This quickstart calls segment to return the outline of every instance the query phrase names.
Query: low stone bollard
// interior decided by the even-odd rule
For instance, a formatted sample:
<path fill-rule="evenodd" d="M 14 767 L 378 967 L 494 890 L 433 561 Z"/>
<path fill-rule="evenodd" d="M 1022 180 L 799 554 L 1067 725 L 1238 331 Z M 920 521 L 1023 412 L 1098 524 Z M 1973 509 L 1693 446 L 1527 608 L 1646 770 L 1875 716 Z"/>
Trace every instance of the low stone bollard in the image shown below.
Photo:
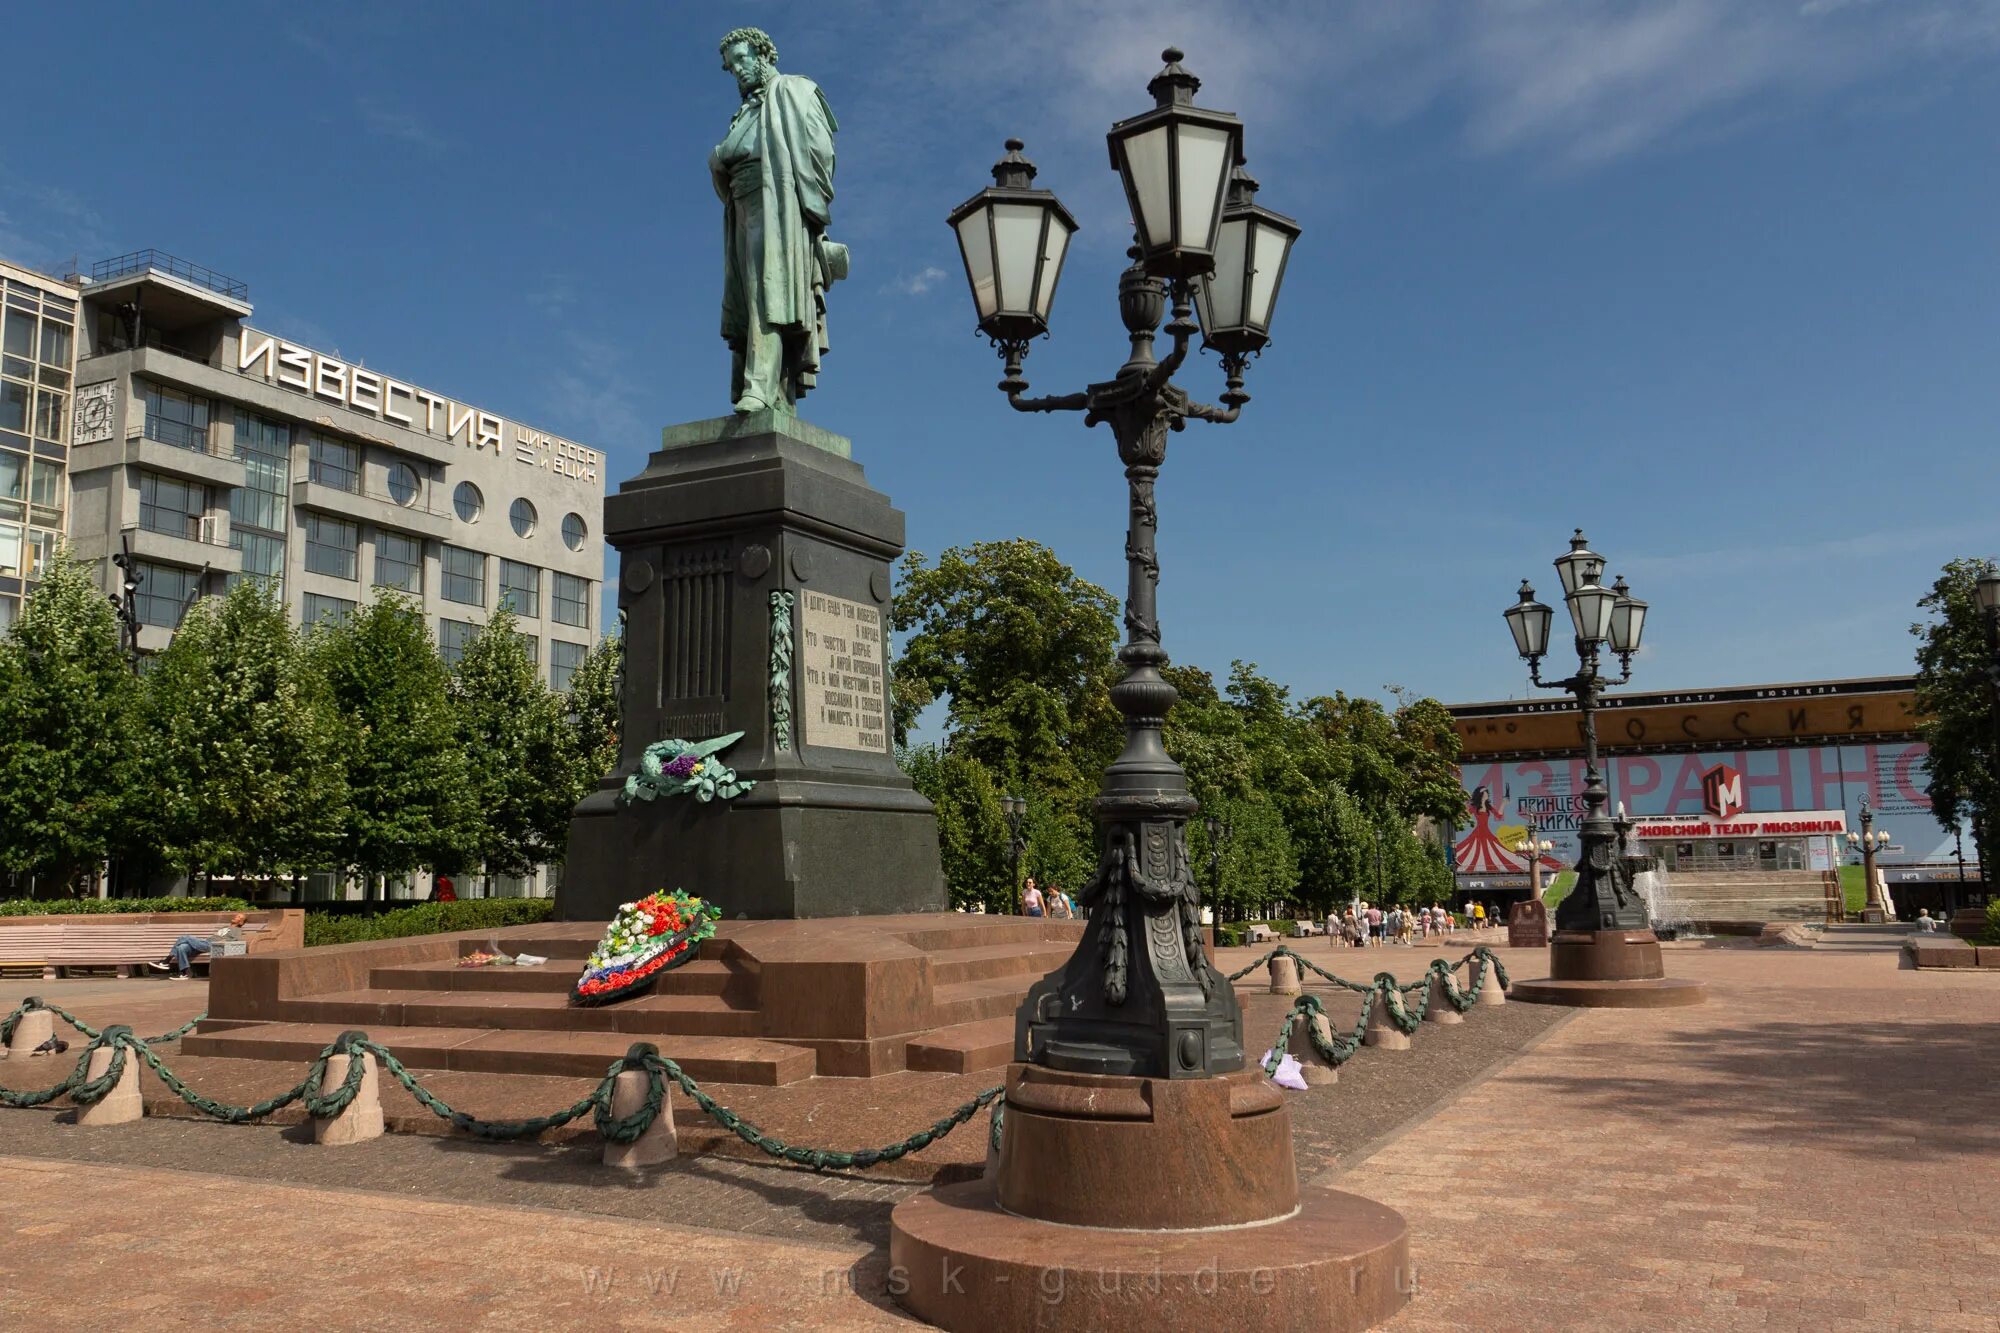
<path fill-rule="evenodd" d="M 1469 965 L 1468 984 L 1478 977 L 1483 968 L 1484 982 L 1479 988 L 1475 1001 L 1476 1006 L 1499 1006 L 1507 1003 L 1506 995 L 1498 980 L 1492 960 L 1476 959 Z"/>
<path fill-rule="evenodd" d="M 81 1126 L 104 1126 L 122 1124 L 140 1120 L 144 1113 L 139 1083 L 139 1056 L 128 1048 L 120 1077 L 105 1097 L 91 1105 L 78 1107 L 76 1123 Z M 110 1047 L 98 1047 L 90 1051 L 86 1071 L 86 1081 L 102 1077 L 110 1068 L 114 1052 Z"/>
<path fill-rule="evenodd" d="M 1296 996 L 1303 992 L 1296 960 L 1288 956 L 1280 955 L 1269 960 L 1270 994 Z"/>
<path fill-rule="evenodd" d="M 1426 1013 L 1426 1021 L 1443 1024 L 1458 1024 L 1464 1021 L 1463 1017 L 1451 1002 L 1447 993 L 1445 975 L 1433 971 L 1430 975 Z"/>
<path fill-rule="evenodd" d="M 604 1142 L 603 1162 L 606 1166 L 633 1169 L 671 1160 L 677 1155 L 677 1134 L 674 1123 L 671 1096 L 664 1096 L 658 1114 L 651 1125 L 630 1143 Z M 649 1089 L 649 1076 L 644 1069 L 628 1069 L 617 1074 L 612 1093 L 610 1113 L 614 1119 L 633 1115 L 644 1105 Z"/>
<path fill-rule="evenodd" d="M 385 1131 L 384 1116 L 379 1093 L 378 1061 L 373 1054 L 364 1051 L 361 1055 L 363 1073 L 355 1096 L 344 1110 L 332 1117 L 312 1117 L 312 1141 L 316 1144 L 331 1146 L 347 1145 L 380 1137 Z M 322 1096 L 342 1086 L 348 1076 L 350 1055 L 329 1055 L 321 1084 Z"/>
<path fill-rule="evenodd" d="M 1378 990 L 1372 996 L 1367 1026 L 1363 1040 L 1365 1045 L 1390 1050 L 1409 1050 L 1411 1038 L 1394 1024 L 1387 1013 L 1385 996 Z"/>
<path fill-rule="evenodd" d="M 34 1010 L 23 1014 L 18 1020 L 5 1051 L 0 1053 L 15 1058 L 26 1057 L 54 1035 L 53 1015 L 47 1010 Z"/>
<path fill-rule="evenodd" d="M 1294 1024 L 1288 1044 L 1289 1051 L 1300 1063 L 1303 1077 L 1308 1086 L 1323 1086 L 1338 1082 L 1338 1069 L 1325 1062 L 1315 1045 L 1315 1038 L 1328 1046 L 1333 1045 L 1330 1023 L 1323 1012 L 1309 1015 L 1309 1025 Z"/>

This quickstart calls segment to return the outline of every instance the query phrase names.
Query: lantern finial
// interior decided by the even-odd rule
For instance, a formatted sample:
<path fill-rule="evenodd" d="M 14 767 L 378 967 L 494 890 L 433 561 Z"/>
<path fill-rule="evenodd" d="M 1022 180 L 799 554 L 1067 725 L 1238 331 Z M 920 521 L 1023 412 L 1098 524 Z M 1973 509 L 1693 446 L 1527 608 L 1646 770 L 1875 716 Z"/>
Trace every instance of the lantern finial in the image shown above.
<path fill-rule="evenodd" d="M 1167 66 L 1147 84 L 1147 91 L 1156 97 L 1156 106 L 1191 105 L 1201 81 L 1179 63 L 1186 54 L 1178 48 L 1170 46 L 1161 53 Z"/>
<path fill-rule="evenodd" d="M 1023 156 L 1024 142 L 1016 137 L 1005 140 L 1005 156 L 993 166 L 992 173 L 996 186 L 1003 188 L 1028 188 L 1038 172 L 1034 164 Z"/>

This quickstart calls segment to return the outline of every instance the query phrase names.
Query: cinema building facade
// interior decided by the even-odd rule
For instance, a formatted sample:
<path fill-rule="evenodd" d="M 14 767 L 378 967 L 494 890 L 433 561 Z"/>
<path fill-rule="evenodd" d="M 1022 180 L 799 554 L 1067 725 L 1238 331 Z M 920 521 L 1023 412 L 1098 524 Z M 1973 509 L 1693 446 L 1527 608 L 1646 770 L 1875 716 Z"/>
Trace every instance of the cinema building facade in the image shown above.
<path fill-rule="evenodd" d="M 1876 828 L 1892 835 L 1877 861 L 1900 915 L 1982 902 L 1985 890 L 1970 833 L 1938 823 L 1928 792 L 1927 749 L 1915 732 L 1913 679 L 1893 677 L 1607 695 L 1600 703 L 1598 740 L 1613 809 L 1622 805 L 1633 824 L 1632 837 L 1671 870 L 1832 870 L 1853 859 L 1846 835 L 1859 831 L 1865 801 Z M 1504 901 L 1528 894 L 1531 868 L 1520 849 L 1529 835 L 1555 844 L 1543 861 L 1544 875 L 1575 864 L 1582 811 L 1583 761 L 1578 715 L 1571 701 L 1532 699 L 1454 705 L 1450 709 L 1460 742 L 1466 813 L 1452 843 L 1460 896 Z"/>

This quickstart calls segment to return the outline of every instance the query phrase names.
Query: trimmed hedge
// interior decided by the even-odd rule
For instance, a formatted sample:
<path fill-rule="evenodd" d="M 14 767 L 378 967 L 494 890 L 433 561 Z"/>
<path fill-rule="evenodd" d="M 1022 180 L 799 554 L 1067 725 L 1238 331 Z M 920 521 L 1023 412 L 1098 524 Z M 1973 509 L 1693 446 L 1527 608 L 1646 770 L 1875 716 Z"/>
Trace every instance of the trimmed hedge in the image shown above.
<path fill-rule="evenodd" d="M 419 903 L 370 916 L 307 912 L 303 942 L 307 947 L 532 924 L 548 920 L 553 913 L 554 899 L 485 899 Z"/>
<path fill-rule="evenodd" d="M 20 899 L 0 900 L 0 916 L 77 915 L 124 913 L 217 912 L 251 911 L 251 905 L 243 899 L 232 897 L 195 898 L 191 897 L 156 897 L 131 899 Z"/>
<path fill-rule="evenodd" d="M 1986 917 L 1984 929 L 1978 944 L 2000 946 L 2000 897 L 1989 901 L 1986 910 Z"/>

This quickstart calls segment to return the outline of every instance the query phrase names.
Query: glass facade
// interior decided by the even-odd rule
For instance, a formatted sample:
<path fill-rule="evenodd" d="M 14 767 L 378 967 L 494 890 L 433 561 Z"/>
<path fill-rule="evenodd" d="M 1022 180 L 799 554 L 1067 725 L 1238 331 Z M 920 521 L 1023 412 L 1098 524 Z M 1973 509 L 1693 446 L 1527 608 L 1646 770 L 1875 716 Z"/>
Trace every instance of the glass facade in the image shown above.
<path fill-rule="evenodd" d="M 446 600 L 483 608 L 485 604 L 485 572 L 486 558 L 483 554 L 444 543 L 441 547 L 441 582 L 440 595 Z"/>
<path fill-rule="evenodd" d="M 69 441 L 70 392 L 74 373 L 76 300 L 24 270 L 2 265 L 6 275 L 0 279 L 0 573 L 32 583 L 48 564 L 64 526 L 66 500 L 65 447 Z M 31 587 L 12 585 L 0 589 L 0 634 L 14 622 Z"/>
<path fill-rule="evenodd" d="M 420 594 L 423 589 L 422 543 L 420 539 L 384 530 L 375 535 L 374 585 Z"/>
<path fill-rule="evenodd" d="M 171 629 L 177 627 L 183 608 L 199 590 L 201 578 L 199 571 L 138 561 L 136 567 L 142 578 L 133 601 L 139 623 Z"/>
<path fill-rule="evenodd" d="M 289 515 L 288 485 L 292 434 L 290 425 L 239 410 L 235 420 L 236 451 L 245 468 L 245 484 L 230 492 L 231 544 L 243 553 L 243 573 L 232 577 L 232 583 L 245 579 L 257 579 L 276 595 L 282 596 Z"/>
<path fill-rule="evenodd" d="M 440 618 L 438 625 L 438 645 L 441 656 L 447 665 L 455 666 L 462 658 L 465 648 L 476 632 L 476 627 L 469 622 Z"/>
<path fill-rule="evenodd" d="M 516 637 L 521 643 L 529 662 L 539 667 L 539 636 L 528 634 L 517 633 Z"/>
<path fill-rule="evenodd" d="M 541 571 L 538 567 L 502 558 L 500 562 L 500 606 L 525 619 L 540 619 L 540 581 Z"/>
<path fill-rule="evenodd" d="M 140 473 L 140 527 L 144 530 L 191 540 L 199 540 L 201 520 L 207 510 L 208 494 L 205 486 L 151 473 Z"/>
<path fill-rule="evenodd" d="M 146 438 L 177 447 L 199 451 L 207 451 L 210 410 L 206 399 L 191 396 L 169 387 L 148 382 L 144 387 Z"/>
<path fill-rule="evenodd" d="M 307 593 L 302 598 L 302 624 L 308 628 L 339 621 L 345 618 L 355 610 L 357 603 L 352 600 Z"/>
<path fill-rule="evenodd" d="M 574 674 L 586 657 L 588 650 L 585 645 L 552 639 L 550 644 L 549 686 L 558 691 L 568 691 Z"/>
<path fill-rule="evenodd" d="M 314 432 L 310 437 L 309 480 L 347 493 L 361 493 L 360 449 L 354 445 Z"/>
<path fill-rule="evenodd" d="M 305 567 L 312 572 L 350 580 L 357 579 L 359 528 L 357 524 L 309 512 L 305 517 L 306 534 Z"/>
<path fill-rule="evenodd" d="M 557 623 L 582 628 L 589 628 L 588 603 L 590 580 L 560 572 L 553 572 L 550 618 Z"/>

